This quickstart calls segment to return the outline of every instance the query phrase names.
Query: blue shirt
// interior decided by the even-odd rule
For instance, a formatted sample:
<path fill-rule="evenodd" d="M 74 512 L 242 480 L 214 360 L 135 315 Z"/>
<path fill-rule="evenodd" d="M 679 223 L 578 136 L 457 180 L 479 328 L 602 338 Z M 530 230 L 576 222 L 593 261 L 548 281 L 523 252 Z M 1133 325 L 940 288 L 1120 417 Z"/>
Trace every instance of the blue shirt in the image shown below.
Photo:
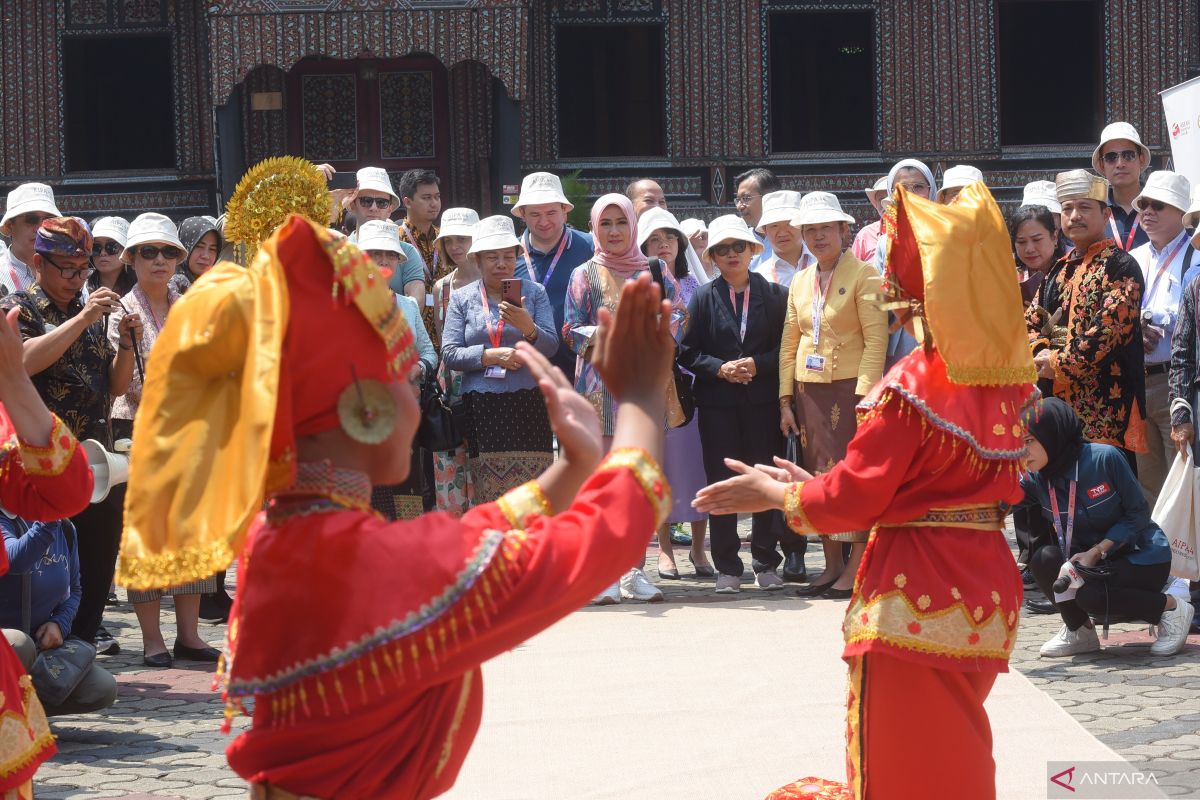
<path fill-rule="evenodd" d="M 1118 204 L 1114 201 L 1111 188 L 1109 194 L 1109 207 L 1112 212 L 1113 223 L 1119 234 L 1118 244 L 1124 250 L 1130 250 L 1149 241 L 1148 233 L 1138 223 L 1136 232 L 1131 243 L 1127 249 L 1126 245 L 1132 226 L 1137 222 L 1138 214 L 1137 209 L 1127 212 Z M 1114 239 L 1118 237 L 1114 235 L 1113 224 L 1108 224 L 1106 234 Z"/>
<path fill-rule="evenodd" d="M 484 310 L 479 280 L 455 291 L 450 298 L 442 339 L 442 358 L 448 369 L 463 372 L 461 392 L 497 393 L 536 388 L 536 382 L 528 368 L 505 371 L 502 378 L 486 378 L 482 358 L 485 350 L 494 347 L 488 331 L 489 324 L 494 332 L 500 319 L 499 303 L 488 302 L 488 311 Z M 553 327 L 553 318 L 546 292 L 539 284 L 527 279 L 522 279 L 522 296 L 539 333 L 533 347 L 550 359 L 559 348 L 559 340 Z M 525 337 L 515 326 L 507 324 L 502 328 L 499 347 L 513 347 Z"/>
<path fill-rule="evenodd" d="M 1076 509 L 1074 530 L 1069 555 L 1084 552 L 1107 538 L 1115 543 L 1107 558 L 1127 558 L 1131 564 L 1148 565 L 1171 561 L 1171 550 L 1165 534 L 1150 516 L 1150 510 L 1140 486 L 1123 454 L 1111 445 L 1088 443 L 1083 448 L 1075 468 L 1068 469 L 1065 475 L 1051 483 L 1036 473 L 1022 477 L 1021 483 L 1026 495 L 1020 506 L 1040 508 L 1044 517 L 1053 524 L 1054 515 L 1049 492 L 1056 492 L 1061 528 L 1066 531 L 1070 497 L 1069 488 L 1072 480 L 1076 481 Z"/>
<path fill-rule="evenodd" d="M 755 236 L 763 246 L 763 251 L 752 258 L 749 267 L 750 271 L 754 271 L 766 261 L 773 258 L 773 249 L 769 239 L 766 235 L 752 229 Z"/>
<path fill-rule="evenodd" d="M 22 573 L 31 573 L 30 634 L 48 621 L 57 623 L 64 638 L 69 635 L 78 609 L 81 593 L 77 547 L 69 547 L 64 528 L 73 524 L 68 520 L 46 523 L 13 519 L 0 512 L 0 529 L 3 533 L 5 550 L 10 563 L 9 572 L 0 577 L 0 627 L 21 630 Z M 72 527 L 72 538 L 77 540 Z"/>
<path fill-rule="evenodd" d="M 570 236 L 569 241 L 551 276 L 549 285 L 545 284 L 546 274 L 562 241 L 561 236 L 546 253 L 535 248 L 527 232 L 520 237 L 528 250 L 528 258 L 536 273 L 536 277 L 529 272 L 529 266 L 523 253 L 519 255 L 515 276 L 524 279 L 535 280 L 545 288 L 553 315 L 555 339 L 559 339 L 564 323 L 564 310 L 567 291 L 571 276 L 576 267 L 588 261 L 594 255 L 594 243 L 590 234 L 565 226 L 563 236 Z M 569 348 L 560 347 L 551 360 L 569 376 L 574 376 L 575 359 Z"/>
<path fill-rule="evenodd" d="M 425 328 L 420 311 L 415 300 L 403 294 L 396 294 L 397 304 L 404 315 L 406 321 L 413 333 L 419 360 L 424 365 L 424 375 L 429 376 L 434 374 L 437 364 L 437 354 L 428 333 Z"/>

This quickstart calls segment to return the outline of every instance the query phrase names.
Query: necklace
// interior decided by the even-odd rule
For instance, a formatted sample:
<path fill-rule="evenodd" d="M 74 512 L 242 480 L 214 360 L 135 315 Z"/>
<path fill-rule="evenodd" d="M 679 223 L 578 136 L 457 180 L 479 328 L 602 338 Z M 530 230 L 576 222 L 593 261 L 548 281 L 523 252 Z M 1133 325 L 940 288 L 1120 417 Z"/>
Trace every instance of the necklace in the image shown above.
<path fill-rule="evenodd" d="M 371 485 L 368 475 L 360 471 L 336 467 L 328 459 L 318 462 L 301 462 L 297 464 L 296 477 L 291 485 L 279 491 L 272 497 L 271 506 L 287 516 L 294 516 L 303 510 L 304 514 L 338 510 L 370 511 Z"/>

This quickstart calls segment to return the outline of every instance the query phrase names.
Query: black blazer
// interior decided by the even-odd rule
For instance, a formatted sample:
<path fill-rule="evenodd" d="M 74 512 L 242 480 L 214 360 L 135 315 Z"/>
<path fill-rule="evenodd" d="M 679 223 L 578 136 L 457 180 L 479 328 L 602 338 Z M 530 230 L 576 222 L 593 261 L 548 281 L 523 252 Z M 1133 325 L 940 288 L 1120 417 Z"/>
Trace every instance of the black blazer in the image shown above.
<path fill-rule="evenodd" d="M 779 396 L 779 351 L 787 304 L 788 290 L 752 271 L 749 284 L 750 294 L 747 328 L 744 343 L 738 340 L 739 326 L 729 295 L 729 284 L 720 276 L 697 289 L 690 300 L 688 325 L 680 345 L 679 363 L 695 374 L 694 395 L 697 406 L 728 406 L 765 403 L 776 404 Z M 717 377 L 723 362 L 752 356 L 756 366 L 756 376 L 748 385 L 734 384 Z"/>

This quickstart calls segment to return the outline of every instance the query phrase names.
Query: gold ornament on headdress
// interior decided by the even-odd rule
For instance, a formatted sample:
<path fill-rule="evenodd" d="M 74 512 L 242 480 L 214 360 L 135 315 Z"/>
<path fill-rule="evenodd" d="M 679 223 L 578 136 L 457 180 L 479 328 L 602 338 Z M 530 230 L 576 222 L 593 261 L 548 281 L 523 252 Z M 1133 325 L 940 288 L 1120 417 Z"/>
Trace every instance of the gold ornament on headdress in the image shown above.
<path fill-rule="evenodd" d="M 379 444 L 387 440 L 396 426 L 396 409 L 395 402 L 388 388 L 382 383 L 372 380 L 360 380 L 355 374 L 353 382 L 344 389 L 338 398 L 337 411 L 341 428 L 354 440 L 366 444 Z"/>
<path fill-rule="evenodd" d="M 326 179 L 310 161 L 292 156 L 265 159 L 252 167 L 240 180 L 226 207 L 224 234 L 227 240 L 234 244 L 238 261 L 244 264 L 292 213 L 298 214 L 321 226 L 328 224 L 330 203 Z"/>

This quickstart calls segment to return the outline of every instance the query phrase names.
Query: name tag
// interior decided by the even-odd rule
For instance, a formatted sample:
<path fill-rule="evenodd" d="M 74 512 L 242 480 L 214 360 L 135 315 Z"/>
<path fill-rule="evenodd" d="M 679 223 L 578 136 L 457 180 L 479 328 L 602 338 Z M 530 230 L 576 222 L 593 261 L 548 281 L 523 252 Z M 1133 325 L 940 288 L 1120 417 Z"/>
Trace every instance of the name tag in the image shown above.
<path fill-rule="evenodd" d="M 815 354 L 811 354 L 806 357 L 805 364 L 805 370 L 812 372 L 823 372 L 825 368 L 825 357 Z"/>
<path fill-rule="evenodd" d="M 493 365 L 486 368 L 484 372 L 485 378 L 496 379 L 505 379 L 507 370 L 499 365 Z"/>
<path fill-rule="evenodd" d="M 435 306 L 435 296 L 431 293 L 427 293 L 425 296 L 425 306 L 430 307 Z"/>

